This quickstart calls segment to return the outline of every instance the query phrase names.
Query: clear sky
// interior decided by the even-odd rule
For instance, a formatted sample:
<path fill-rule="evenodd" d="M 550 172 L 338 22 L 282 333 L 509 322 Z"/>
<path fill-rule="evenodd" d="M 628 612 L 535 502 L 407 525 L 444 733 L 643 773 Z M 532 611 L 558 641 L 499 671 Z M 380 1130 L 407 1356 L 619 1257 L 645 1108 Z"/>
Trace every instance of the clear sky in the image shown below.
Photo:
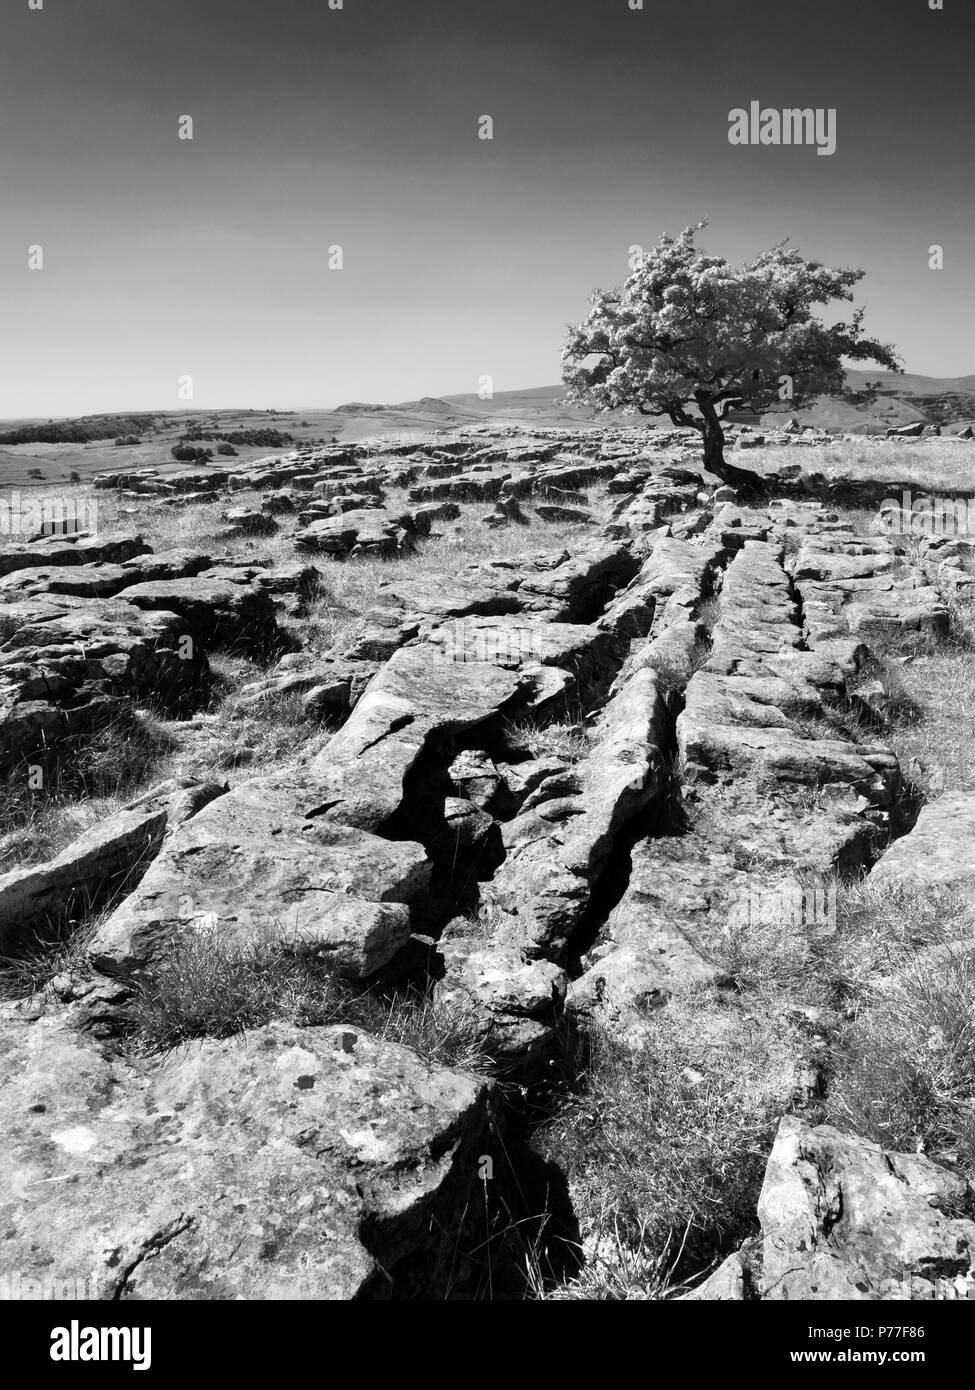
<path fill-rule="evenodd" d="M 627 250 L 708 215 L 704 246 L 737 262 L 788 236 L 808 256 L 865 269 L 866 331 L 896 344 L 909 371 L 948 377 L 975 373 L 972 150 L 975 145 L 974 1 L 875 0 L 650 0 L 637 12 L 624 0 L 345 0 L 340 12 L 323 0 L 42 0 L 4 0 L 0 13 L 0 314 L 0 417 L 179 408 L 178 378 L 192 375 L 195 406 L 312 407 L 474 391 L 485 373 L 498 391 L 557 382 L 564 324 L 584 316 L 589 291 L 625 279 Z M 754 100 L 765 106 L 836 108 L 837 153 L 825 158 L 809 147 L 732 147 L 727 113 Z M 480 115 L 494 117 L 494 141 L 476 138 Z M 928 269 L 928 246 L 944 246 L 945 269 Z M 44 270 L 28 270 L 30 245 L 43 246 Z M 178 119 L 193 116 L 194 140 L 178 140 Z M 343 246 L 344 269 L 327 268 L 331 244 Z"/>

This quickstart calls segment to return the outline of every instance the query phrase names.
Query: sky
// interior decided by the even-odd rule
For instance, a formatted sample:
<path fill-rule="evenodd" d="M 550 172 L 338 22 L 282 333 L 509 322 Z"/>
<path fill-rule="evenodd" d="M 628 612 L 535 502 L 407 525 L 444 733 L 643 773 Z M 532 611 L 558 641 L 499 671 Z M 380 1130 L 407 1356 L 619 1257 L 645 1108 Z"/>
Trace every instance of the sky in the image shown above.
<path fill-rule="evenodd" d="M 187 408 L 180 380 L 190 376 L 195 407 L 310 408 L 476 391 L 486 375 L 497 391 L 556 383 L 565 324 L 585 317 L 590 291 L 625 279 L 629 249 L 708 217 L 700 244 L 736 263 L 787 237 L 809 257 L 867 271 L 858 295 L 869 335 L 894 343 L 908 371 L 943 377 L 975 373 L 973 195 L 975 3 L 954 0 L 800 0 L 629 0 L 341 0 L 164 0 L 2 0 L 0 7 L 0 418 Z M 820 157 L 813 146 L 731 146 L 728 113 L 755 100 L 763 106 L 836 109 L 836 153 Z M 944 247 L 944 269 L 929 269 L 929 246 Z M 477 138 L 481 116 L 493 117 L 493 140 Z M 193 140 L 178 139 L 181 116 L 193 117 Z M 40 247 L 44 267 L 29 269 L 29 247 Z M 342 247 L 342 269 L 329 268 L 331 246 Z"/>

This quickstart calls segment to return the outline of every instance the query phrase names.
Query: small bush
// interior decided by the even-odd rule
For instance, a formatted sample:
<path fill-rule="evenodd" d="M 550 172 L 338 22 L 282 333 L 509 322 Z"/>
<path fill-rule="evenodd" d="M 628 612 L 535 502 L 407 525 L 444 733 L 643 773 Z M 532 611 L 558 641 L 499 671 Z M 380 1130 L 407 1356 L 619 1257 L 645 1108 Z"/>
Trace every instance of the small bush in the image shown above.
<path fill-rule="evenodd" d="M 172 447 L 171 454 L 174 459 L 181 462 L 189 462 L 204 463 L 213 457 L 213 451 L 209 449 L 197 448 L 182 442 Z"/>

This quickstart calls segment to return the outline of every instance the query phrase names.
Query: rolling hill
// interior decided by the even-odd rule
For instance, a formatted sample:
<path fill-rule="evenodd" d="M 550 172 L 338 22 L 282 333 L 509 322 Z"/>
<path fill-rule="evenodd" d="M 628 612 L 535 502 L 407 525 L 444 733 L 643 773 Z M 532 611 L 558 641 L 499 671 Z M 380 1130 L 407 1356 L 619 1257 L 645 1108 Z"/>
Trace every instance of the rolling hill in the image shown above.
<path fill-rule="evenodd" d="M 585 428 L 610 424 L 644 431 L 649 424 L 638 416 L 620 413 L 599 417 L 586 410 L 563 404 L 564 386 L 554 385 L 497 392 L 487 400 L 475 393 L 422 398 L 398 403 L 349 402 L 333 408 L 284 411 L 254 409 L 105 414 L 66 420 L 0 420 L 0 486 L 67 480 L 74 472 L 84 479 L 99 471 L 147 467 L 176 467 L 170 451 L 182 438 L 204 436 L 206 442 L 229 438 L 241 459 L 263 456 L 304 442 L 360 439 L 375 436 L 500 425 Z M 915 375 L 850 370 L 843 397 L 822 397 L 800 409 L 786 405 L 764 419 L 768 425 L 794 415 L 803 423 L 843 432 L 874 433 L 921 421 L 955 432 L 975 423 L 975 375 L 943 379 Z M 262 441 L 272 438 L 275 431 L 283 440 L 279 446 Z"/>

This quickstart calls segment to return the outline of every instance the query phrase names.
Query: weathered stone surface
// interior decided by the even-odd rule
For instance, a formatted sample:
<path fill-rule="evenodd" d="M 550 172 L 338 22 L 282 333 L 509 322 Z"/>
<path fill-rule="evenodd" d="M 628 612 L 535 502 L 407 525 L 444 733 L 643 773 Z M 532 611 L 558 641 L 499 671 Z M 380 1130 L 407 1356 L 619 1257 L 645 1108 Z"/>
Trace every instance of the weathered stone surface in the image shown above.
<path fill-rule="evenodd" d="M 303 785 L 263 779 L 242 784 L 178 830 L 131 896 L 99 927 L 87 950 L 93 962 L 103 972 L 128 974 L 146 968 L 163 950 L 188 933 L 216 931 L 225 936 L 296 944 L 325 957 L 336 973 L 351 977 L 367 976 L 391 960 L 408 938 L 410 915 L 406 904 L 425 886 L 431 869 L 419 844 L 384 840 L 363 831 L 305 815 L 304 805 L 314 799 Z"/>
<path fill-rule="evenodd" d="M 398 809 L 404 798 L 404 780 L 426 746 L 434 740 L 447 746 L 455 733 L 475 726 L 534 691 L 532 675 L 509 671 L 486 663 L 458 663 L 437 657 L 429 646 L 398 650 L 373 680 L 350 717 L 311 764 L 310 772 L 317 785 L 322 817 L 375 831 Z"/>
<path fill-rule="evenodd" d="M 185 549 L 175 549 L 158 553 L 148 553 L 116 564 L 104 563 L 43 565 L 15 570 L 0 578 L 0 599 L 10 597 L 25 598 L 44 593 L 63 594 L 89 598 L 112 597 L 136 583 L 191 577 L 208 568 L 211 562 L 209 556 Z"/>
<path fill-rule="evenodd" d="M 535 573 L 529 572 L 517 586 L 518 596 L 525 610 L 545 613 L 552 621 L 567 623 L 590 622 L 618 588 L 629 581 L 639 569 L 639 562 L 624 545 L 608 542 L 590 548 L 571 556 L 554 557 L 557 562 L 548 569 L 541 557 L 534 557 Z"/>
<path fill-rule="evenodd" d="M 975 794 L 963 792 L 944 795 L 922 809 L 913 829 L 890 846 L 874 867 L 870 880 L 875 884 L 900 887 L 929 894 L 938 892 L 948 894 L 975 903 Z"/>
<path fill-rule="evenodd" d="M 724 802 L 707 829 L 643 839 L 631 851 L 629 876 L 624 893 L 601 929 L 597 940 L 582 959 L 582 974 L 569 986 L 567 1009 L 578 1016 L 597 1015 L 613 1031 L 639 1038 L 644 1011 L 664 1005 L 676 988 L 729 983 L 726 972 L 715 963 L 725 955 L 728 939 L 743 902 L 784 902 L 783 888 L 792 893 L 796 886 L 790 867 L 793 862 L 808 864 L 813 857 L 799 827 L 793 825 L 788 812 L 777 818 L 766 810 L 760 819 L 743 798 L 740 804 Z M 739 849 L 768 866 L 762 871 L 742 869 L 737 858 Z M 783 843 L 783 828 L 792 834 L 791 842 Z"/>
<path fill-rule="evenodd" d="M 476 1178 L 478 1153 L 492 1151 L 487 1133 L 489 1086 L 480 1079 L 420 1062 L 412 1052 L 346 1026 L 300 1029 L 279 1024 L 227 1039 L 190 1043 L 157 1065 L 110 1062 L 80 1044 L 57 1019 L 6 1026 L 0 1033 L 4 1079 L 0 1100 L 6 1159 L 0 1170 L 0 1209 L 8 1266 L 27 1278 L 93 1279 L 99 1299 L 337 1299 L 446 1294 L 456 1241 L 443 1242 L 441 1231 L 460 1232 Z"/>
<path fill-rule="evenodd" d="M 248 507 L 229 508 L 222 516 L 228 527 L 227 535 L 256 536 L 270 535 L 278 530 L 278 524 L 271 515 L 260 509 Z"/>
<path fill-rule="evenodd" d="M 918 549 L 923 571 L 944 597 L 968 596 L 975 581 L 975 541 L 956 535 L 938 536 L 922 536 Z M 965 527 L 968 525 L 968 502 L 965 506 Z"/>
<path fill-rule="evenodd" d="M 473 472 L 464 472 L 452 477 L 420 484 L 409 489 L 408 497 L 411 502 L 426 502 L 444 500 L 459 501 L 493 501 L 498 497 L 507 478 L 507 474 L 488 474 Z"/>
<path fill-rule="evenodd" d="M 792 693 L 788 683 L 771 678 L 763 680 L 717 676 L 698 671 L 688 687 L 686 708 L 678 720 L 679 746 L 692 772 L 699 769 L 713 773 L 764 774 L 782 780 L 819 786 L 828 783 L 845 783 L 873 804 L 884 806 L 892 799 L 897 770 L 896 759 L 889 751 L 852 745 L 840 739 L 805 738 L 782 708 Z"/>
<path fill-rule="evenodd" d="M 856 746 L 842 739 L 811 737 L 796 720 L 802 706 L 816 714 L 825 688 L 842 694 L 842 672 L 836 664 L 801 652 L 802 633 L 777 544 L 750 540 L 739 550 L 725 575 L 720 598 L 720 613 L 707 666 L 694 675 L 687 686 L 685 707 L 677 721 L 677 739 L 689 777 L 718 778 L 750 776 L 766 783 L 846 787 L 850 810 L 877 808 L 882 815 L 892 803 L 898 780 L 897 759 L 884 746 Z"/>
<path fill-rule="evenodd" d="M 661 791 L 664 712 L 651 671 L 639 671 L 605 706 L 593 735 L 593 751 L 588 760 L 586 785 L 582 794 L 543 801 L 503 827 L 507 858 L 483 892 L 484 901 L 504 916 L 498 939 L 520 946 L 528 955 L 560 960 L 587 904 L 592 886 L 612 850 L 616 833 L 633 814 L 649 805 Z"/>
<path fill-rule="evenodd" d="M 464 797 L 480 808 L 487 809 L 510 792 L 500 771 L 486 754 L 478 750 L 462 750 L 454 759 L 447 770 L 447 776 L 458 795 Z"/>
<path fill-rule="evenodd" d="M 933 1297 L 937 1281 L 963 1280 L 969 1289 L 975 1288 L 975 1222 L 969 1217 L 948 1215 L 951 1210 L 971 1210 L 975 1192 L 968 1183 L 920 1155 L 886 1152 L 879 1146 L 824 1125 L 812 1128 L 793 1116 L 781 1122 L 764 1181 L 758 1209 L 763 1233 L 760 1296 L 769 1300 L 883 1300 Z"/>
<path fill-rule="evenodd" d="M 496 617 L 470 617 L 446 623 L 431 632 L 428 639 L 431 646 L 450 661 L 496 664 L 506 669 L 517 670 L 536 665 L 557 666 L 573 675 L 582 701 L 591 703 L 604 693 L 619 662 L 619 646 L 612 633 L 590 625 L 548 622 L 528 614 Z"/>
<path fill-rule="evenodd" d="M 121 535 L 92 536 L 78 535 L 42 539 L 29 543 L 4 546 L 0 551 L 0 576 L 22 569 L 43 566 L 86 565 L 100 563 L 119 563 L 148 552 L 150 548 L 141 536 Z"/>
<path fill-rule="evenodd" d="M 445 968 L 445 976 L 436 986 L 436 999 L 440 1005 L 461 1010 L 479 1026 L 482 1045 L 500 1074 L 515 1068 L 522 1079 L 530 1078 L 555 1053 L 556 1025 L 566 989 L 566 977 L 561 969 L 547 961 L 526 961 L 519 950 L 496 942 L 482 943 L 449 926 L 438 946 Z"/>
<path fill-rule="evenodd" d="M 703 1283 L 690 1293 L 681 1296 L 680 1301 L 744 1301 L 746 1297 L 746 1268 L 742 1256 L 737 1251 L 721 1263 L 717 1270 Z"/>
<path fill-rule="evenodd" d="M 411 549 L 415 546 L 417 531 L 411 513 L 395 514 L 382 508 L 369 507 L 364 509 L 353 509 L 334 517 L 326 517 L 312 522 L 295 536 L 295 544 L 299 549 L 326 553 L 340 559 L 353 555 L 369 554 L 381 557 L 394 555 Z"/>
<path fill-rule="evenodd" d="M 358 701 L 379 669 L 379 663 L 362 661 L 344 661 L 340 659 L 320 662 L 305 670 L 279 669 L 280 673 L 241 687 L 241 703 L 258 706 L 272 697 L 301 696 L 305 713 L 317 717 L 331 716 L 345 718 Z"/>
<path fill-rule="evenodd" d="M 197 784 L 170 782 L 154 789 L 85 833 L 50 861 L 0 875 L 0 950 L 5 950 L 20 937 L 47 921 L 55 922 L 79 909 L 85 912 L 106 888 L 133 885 L 160 849 L 166 835 L 226 790 L 215 782 Z"/>
<path fill-rule="evenodd" d="M 208 666 L 204 649 L 185 642 L 191 635 L 186 620 L 169 611 L 140 613 L 120 598 L 92 602 L 75 596 L 46 594 L 4 605 L 1 621 L 6 637 L 0 650 L 0 763 L 8 763 L 42 745 L 51 749 L 70 734 L 88 732 L 114 715 L 120 698 L 150 699 L 173 712 L 196 704 L 207 686 Z"/>
<path fill-rule="evenodd" d="M 145 612 L 164 611 L 177 614 L 184 620 L 195 640 L 206 646 L 217 645 L 231 646 L 248 651 L 265 651 L 274 647 L 280 640 L 273 604 L 267 593 L 247 583 L 242 575 L 239 580 L 223 577 L 212 578 L 204 572 L 193 578 L 135 584 L 122 591 L 119 599 Z"/>
<path fill-rule="evenodd" d="M 672 518 L 694 507 L 698 503 L 699 477 L 689 473 L 685 480 L 661 474 L 648 480 L 639 495 L 632 499 L 623 499 L 607 529 L 610 536 L 640 538 L 653 531 L 667 519 Z"/>
<path fill-rule="evenodd" d="M 948 614 L 937 588 L 929 583 L 923 570 L 909 563 L 888 537 L 867 538 L 837 529 L 827 534 L 808 536 L 790 564 L 802 599 L 805 633 L 810 646 L 817 647 L 822 641 L 855 634 L 895 651 L 911 651 L 920 646 L 936 645 L 948 632 Z"/>

